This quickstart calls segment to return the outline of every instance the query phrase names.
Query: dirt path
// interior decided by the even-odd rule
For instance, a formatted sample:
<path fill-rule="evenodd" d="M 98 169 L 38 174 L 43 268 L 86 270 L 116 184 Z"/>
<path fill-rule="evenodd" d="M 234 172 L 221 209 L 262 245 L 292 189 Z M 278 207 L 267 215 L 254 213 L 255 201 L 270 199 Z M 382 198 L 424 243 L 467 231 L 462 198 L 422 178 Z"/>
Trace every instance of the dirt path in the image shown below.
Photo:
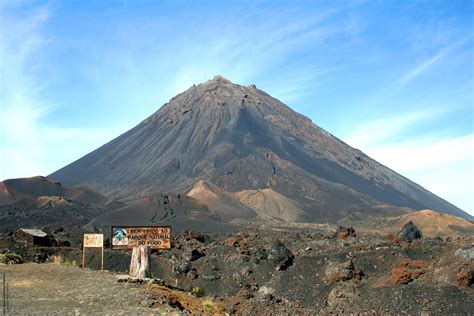
<path fill-rule="evenodd" d="M 144 288 L 133 284 L 125 283 L 118 283 L 118 275 L 113 273 L 87 270 L 83 273 L 80 268 L 63 266 L 55 264 L 43 264 L 28 263 L 16 265 L 0 265 L 0 273 L 5 273 L 10 289 L 10 315 L 135 315 L 178 314 L 169 308 L 149 308 L 146 301 L 151 298 Z"/>

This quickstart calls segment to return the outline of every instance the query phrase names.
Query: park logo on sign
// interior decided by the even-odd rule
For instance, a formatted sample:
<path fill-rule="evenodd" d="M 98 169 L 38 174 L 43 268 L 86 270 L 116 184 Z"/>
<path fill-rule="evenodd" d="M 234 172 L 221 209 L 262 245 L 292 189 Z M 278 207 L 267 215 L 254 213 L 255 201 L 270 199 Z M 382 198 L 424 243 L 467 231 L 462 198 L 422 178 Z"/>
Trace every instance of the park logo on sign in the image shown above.
<path fill-rule="evenodd" d="M 112 227 L 112 244 L 111 242 L 112 249 L 130 249 L 141 246 L 153 249 L 171 249 L 171 226 L 157 227 L 127 227 L 123 226 L 121 227 Z"/>

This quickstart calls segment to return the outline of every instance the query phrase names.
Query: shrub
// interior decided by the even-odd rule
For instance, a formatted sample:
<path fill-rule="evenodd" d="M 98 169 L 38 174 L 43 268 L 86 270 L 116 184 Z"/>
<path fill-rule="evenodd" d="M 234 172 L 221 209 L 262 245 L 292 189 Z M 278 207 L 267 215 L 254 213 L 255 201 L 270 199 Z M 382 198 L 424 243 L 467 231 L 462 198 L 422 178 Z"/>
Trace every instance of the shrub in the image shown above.
<path fill-rule="evenodd" d="M 210 300 L 204 300 L 203 302 L 203 306 L 208 309 L 209 309 L 213 308 L 214 304 L 214 302 Z"/>
<path fill-rule="evenodd" d="M 5 252 L 7 253 L 0 254 L 0 263 L 7 264 L 20 264 L 24 262 L 23 258 L 19 255 L 15 253 L 9 252 Z"/>
<path fill-rule="evenodd" d="M 204 290 L 202 288 L 196 287 L 194 289 L 193 287 L 191 294 L 194 296 L 199 297 L 199 298 L 204 296 Z"/>
<path fill-rule="evenodd" d="M 52 263 L 65 266 L 70 266 L 77 267 L 78 265 L 76 261 L 74 260 L 66 259 L 64 258 L 60 255 L 54 255 L 51 257 Z"/>
<path fill-rule="evenodd" d="M 69 266 L 76 267 L 78 266 L 77 262 L 75 260 L 65 259 L 64 259 L 61 261 L 61 265 L 65 266 Z"/>

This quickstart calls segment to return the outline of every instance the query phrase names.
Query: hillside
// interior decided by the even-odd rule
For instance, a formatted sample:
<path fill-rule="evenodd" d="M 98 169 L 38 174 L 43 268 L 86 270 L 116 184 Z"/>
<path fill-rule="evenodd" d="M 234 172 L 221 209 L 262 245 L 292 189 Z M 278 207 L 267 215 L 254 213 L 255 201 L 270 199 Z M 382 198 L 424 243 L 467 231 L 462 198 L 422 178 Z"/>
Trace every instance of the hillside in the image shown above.
<path fill-rule="evenodd" d="M 0 206 L 9 204 L 18 201 L 28 199 L 35 199 L 44 196 L 58 196 L 74 200 L 74 201 L 87 204 L 95 204 L 102 205 L 108 203 L 109 201 L 104 195 L 85 186 L 76 186 L 71 188 L 63 186 L 61 183 L 51 178 L 40 176 L 35 177 L 10 179 L 0 182 Z"/>

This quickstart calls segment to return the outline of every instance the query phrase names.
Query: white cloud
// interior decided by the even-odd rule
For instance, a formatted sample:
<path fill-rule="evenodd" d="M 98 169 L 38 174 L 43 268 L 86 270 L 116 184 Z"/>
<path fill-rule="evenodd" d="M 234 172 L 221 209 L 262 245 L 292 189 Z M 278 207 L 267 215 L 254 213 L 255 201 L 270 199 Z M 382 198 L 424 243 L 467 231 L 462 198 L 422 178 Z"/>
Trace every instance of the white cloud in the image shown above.
<path fill-rule="evenodd" d="M 430 139 L 425 140 L 421 139 L 372 147 L 368 147 L 365 151 L 368 155 L 385 165 L 391 168 L 469 213 L 474 215 L 474 166 L 474 134 L 436 140 Z"/>
<path fill-rule="evenodd" d="M 453 166 L 467 162 L 474 162 L 474 135 L 467 135 L 457 137 L 441 139 L 418 139 L 405 141 L 401 143 L 384 144 L 379 146 L 369 147 L 371 154 L 388 163 L 393 169 L 405 172 L 419 172 L 425 170 L 431 171 L 435 168 Z"/>
<path fill-rule="evenodd" d="M 438 116 L 443 111 L 435 111 L 425 115 L 421 112 L 407 113 L 396 116 L 367 122 L 360 128 L 354 131 L 344 139 L 350 144 L 362 150 L 369 156 L 464 210 L 474 215 L 474 155 L 474 134 L 451 137 L 447 136 L 428 136 L 424 134 L 414 135 L 411 129 L 419 124 L 425 123 Z M 393 137 L 405 134 L 405 137 Z"/>

